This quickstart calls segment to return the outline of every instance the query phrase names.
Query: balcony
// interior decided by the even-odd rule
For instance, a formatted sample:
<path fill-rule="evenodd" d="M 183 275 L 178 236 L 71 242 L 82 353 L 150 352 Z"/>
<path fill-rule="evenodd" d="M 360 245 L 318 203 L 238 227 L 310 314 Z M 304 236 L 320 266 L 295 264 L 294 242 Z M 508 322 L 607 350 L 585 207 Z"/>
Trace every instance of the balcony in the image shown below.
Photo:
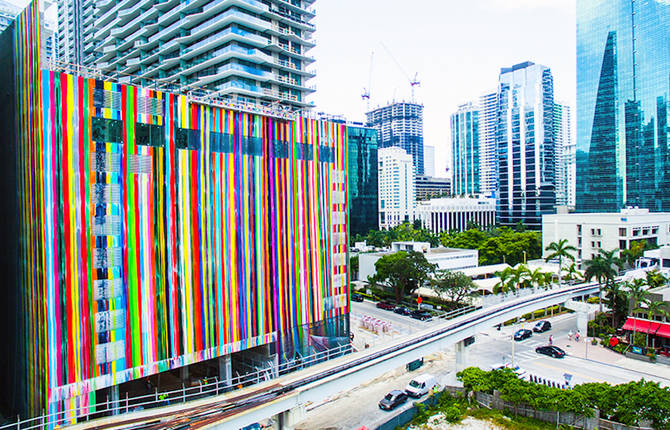
<path fill-rule="evenodd" d="M 261 31 L 265 31 L 270 27 L 270 23 L 236 10 L 230 10 L 214 18 L 208 20 L 191 29 L 191 35 L 196 36 L 200 33 L 210 32 L 222 27 L 230 23 L 241 23 L 251 28 Z"/>
<path fill-rule="evenodd" d="M 157 41 L 162 38 L 172 34 L 176 31 L 178 31 L 185 21 L 185 19 L 179 20 L 155 34 L 148 38 L 149 42 Z"/>
<path fill-rule="evenodd" d="M 233 27 L 229 27 L 202 40 L 194 44 L 183 50 L 182 54 L 187 58 L 193 57 L 199 53 L 203 53 L 227 42 L 231 40 L 235 40 L 240 39 L 245 42 L 261 47 L 265 47 L 268 40 L 261 36 L 242 30 Z"/>

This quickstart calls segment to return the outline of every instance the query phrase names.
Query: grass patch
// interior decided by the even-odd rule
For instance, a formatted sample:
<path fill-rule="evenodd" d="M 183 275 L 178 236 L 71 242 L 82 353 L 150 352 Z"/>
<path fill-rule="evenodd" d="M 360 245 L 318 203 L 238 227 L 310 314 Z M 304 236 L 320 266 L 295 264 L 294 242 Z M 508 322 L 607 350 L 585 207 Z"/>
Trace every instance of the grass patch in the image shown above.
<path fill-rule="evenodd" d="M 477 419 L 489 421 L 501 427 L 512 430 L 550 430 L 556 428 L 555 424 L 551 424 L 543 421 L 528 417 L 521 416 L 506 412 L 493 409 L 489 409 L 482 407 L 477 407 L 469 410 L 469 416 Z"/>

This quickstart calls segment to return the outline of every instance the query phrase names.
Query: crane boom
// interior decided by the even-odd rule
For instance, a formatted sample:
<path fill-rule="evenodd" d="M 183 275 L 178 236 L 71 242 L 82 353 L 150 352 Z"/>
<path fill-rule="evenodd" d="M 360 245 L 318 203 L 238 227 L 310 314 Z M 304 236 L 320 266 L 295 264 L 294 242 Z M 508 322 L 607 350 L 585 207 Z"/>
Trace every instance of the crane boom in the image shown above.
<path fill-rule="evenodd" d="M 414 99 L 415 87 L 420 86 L 420 82 L 418 78 L 418 73 L 416 73 L 412 79 L 409 75 L 384 43 L 380 42 L 381 46 L 382 46 L 389 56 L 395 63 L 399 69 L 405 76 L 410 84 L 411 90 L 411 100 L 413 103 Z"/>

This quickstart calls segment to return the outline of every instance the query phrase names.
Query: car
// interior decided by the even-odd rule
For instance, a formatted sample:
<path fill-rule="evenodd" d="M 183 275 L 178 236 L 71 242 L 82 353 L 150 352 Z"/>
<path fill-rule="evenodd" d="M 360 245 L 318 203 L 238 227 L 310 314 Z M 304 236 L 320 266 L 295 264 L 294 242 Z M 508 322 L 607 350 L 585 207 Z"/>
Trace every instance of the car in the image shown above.
<path fill-rule="evenodd" d="M 521 329 L 516 332 L 515 332 L 513 337 L 515 341 L 519 341 L 532 337 L 532 331 L 527 329 Z"/>
<path fill-rule="evenodd" d="M 403 315 L 409 315 L 411 314 L 411 310 L 409 308 L 402 306 L 396 306 L 394 310 L 395 313 Z"/>
<path fill-rule="evenodd" d="M 377 308 L 385 310 L 394 310 L 396 306 L 391 303 L 385 301 L 381 301 L 376 304 L 376 306 Z"/>
<path fill-rule="evenodd" d="M 541 346 L 536 348 L 536 353 L 542 354 L 553 357 L 554 358 L 562 358 L 566 355 L 565 351 L 560 348 L 556 346 L 551 345 L 547 345 L 545 346 Z"/>
<path fill-rule="evenodd" d="M 379 408 L 383 410 L 387 410 L 389 411 L 394 409 L 398 406 L 404 403 L 408 400 L 407 394 L 403 391 L 397 390 L 393 390 L 384 397 L 379 403 Z"/>
<path fill-rule="evenodd" d="M 551 329 L 552 327 L 550 322 L 545 320 L 544 320 L 537 322 L 535 326 L 533 328 L 533 332 L 540 333 L 542 333 Z"/>
<path fill-rule="evenodd" d="M 432 318 L 432 316 L 429 312 L 420 310 L 412 310 L 410 314 L 411 317 L 419 320 L 424 321 L 428 320 Z"/>
<path fill-rule="evenodd" d="M 352 293 L 351 296 L 351 300 L 355 302 L 363 302 L 364 300 L 363 296 L 359 294 L 355 293 Z"/>

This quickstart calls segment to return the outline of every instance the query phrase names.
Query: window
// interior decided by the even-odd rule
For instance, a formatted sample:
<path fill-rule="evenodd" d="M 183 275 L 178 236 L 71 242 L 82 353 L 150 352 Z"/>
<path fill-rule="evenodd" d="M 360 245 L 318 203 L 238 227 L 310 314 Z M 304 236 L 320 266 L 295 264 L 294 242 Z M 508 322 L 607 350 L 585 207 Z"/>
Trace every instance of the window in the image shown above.
<path fill-rule="evenodd" d="M 619 228 L 619 235 L 623 237 L 625 237 L 627 234 L 627 229 L 625 228 Z"/>
<path fill-rule="evenodd" d="M 121 120 L 92 117 L 92 140 L 98 142 L 120 143 L 123 141 L 122 136 L 122 132 L 123 124 Z"/>
<path fill-rule="evenodd" d="M 181 128 L 177 128 L 175 134 L 175 144 L 177 149 L 199 150 L 201 146 L 200 132 L 197 130 Z M 211 151 L 214 151 L 213 146 Z"/>
<path fill-rule="evenodd" d="M 627 249 L 626 240 L 619 240 L 619 249 L 624 250 L 622 249 Z"/>
<path fill-rule="evenodd" d="M 594 248 L 596 247 L 596 244 L 593 240 L 591 243 L 591 247 Z"/>
<path fill-rule="evenodd" d="M 577 225 L 577 232 L 580 236 L 582 233 L 582 227 L 581 225 Z"/>
<path fill-rule="evenodd" d="M 136 123 L 135 126 L 136 142 L 138 145 L 159 147 L 164 147 L 165 138 L 164 133 L 164 127 L 152 124 Z"/>

